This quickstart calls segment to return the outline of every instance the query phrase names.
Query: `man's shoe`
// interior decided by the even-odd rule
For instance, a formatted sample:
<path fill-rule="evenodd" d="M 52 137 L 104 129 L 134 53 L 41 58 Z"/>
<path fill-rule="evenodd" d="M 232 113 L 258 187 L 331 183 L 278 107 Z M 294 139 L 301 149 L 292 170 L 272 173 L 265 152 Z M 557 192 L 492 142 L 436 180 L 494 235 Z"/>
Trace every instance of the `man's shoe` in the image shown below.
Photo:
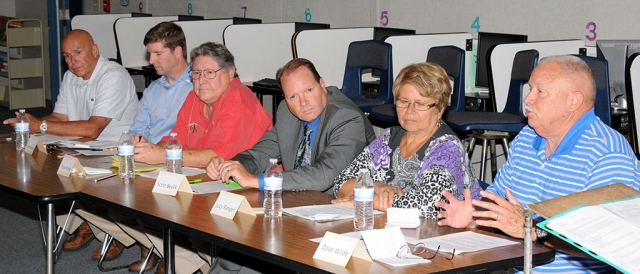
<path fill-rule="evenodd" d="M 68 251 L 78 250 L 85 247 L 93 240 L 94 236 L 92 231 L 89 226 L 86 222 L 83 222 L 74 234 L 66 240 L 63 245 L 63 250 Z"/>
<path fill-rule="evenodd" d="M 165 272 L 165 261 L 163 257 L 159 262 L 155 272 L 153 273 L 156 274 L 164 274 Z"/>
<path fill-rule="evenodd" d="M 114 239 L 111 244 L 105 256 L 105 261 L 114 259 L 121 255 L 124 249 L 124 248 L 123 244 L 118 241 Z M 101 255 L 102 245 L 100 245 L 93 251 L 92 255 L 92 259 L 95 260 L 99 260 Z"/>
<path fill-rule="evenodd" d="M 141 253 L 141 257 L 140 260 L 133 263 L 129 266 L 128 270 L 131 272 L 139 273 L 141 268 L 142 264 L 150 250 L 145 247 L 144 246 L 139 244 L 140 249 Z M 158 262 L 158 257 L 155 253 L 153 254 L 152 254 L 145 268 L 145 272 L 155 267 Z"/>

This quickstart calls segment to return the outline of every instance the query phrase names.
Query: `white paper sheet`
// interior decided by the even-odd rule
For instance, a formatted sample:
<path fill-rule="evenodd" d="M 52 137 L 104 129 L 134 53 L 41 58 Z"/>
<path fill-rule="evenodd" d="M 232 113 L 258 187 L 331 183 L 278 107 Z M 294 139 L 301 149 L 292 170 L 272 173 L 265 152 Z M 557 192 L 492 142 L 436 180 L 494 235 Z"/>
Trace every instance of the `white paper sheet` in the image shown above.
<path fill-rule="evenodd" d="M 455 248 L 455 254 L 459 254 L 465 252 L 470 252 L 488 249 L 515 244 L 520 244 L 517 242 L 508 240 L 498 237 L 490 236 L 483 234 L 470 231 L 465 231 L 463 232 L 456 233 L 425 239 L 410 239 L 408 242 L 415 245 L 419 242 L 424 243 L 427 248 L 433 250 L 437 250 L 439 245 L 439 252 L 443 252 L 452 253 Z"/>
<path fill-rule="evenodd" d="M 368 251 L 372 259 L 379 261 L 392 266 L 403 266 L 429 262 L 431 261 L 412 254 L 408 254 L 402 258 L 396 257 L 400 249 L 407 244 L 403 235 L 399 227 L 392 227 L 390 228 L 361 231 L 361 234 Z"/>
<path fill-rule="evenodd" d="M 77 136 L 67 137 L 60 136 L 48 134 L 33 134 L 35 135 L 41 139 L 42 143 L 46 145 L 47 144 L 62 143 L 70 140 L 82 138 Z"/>
<path fill-rule="evenodd" d="M 237 188 L 224 183 L 220 180 L 217 181 L 203 182 L 195 184 L 191 184 L 190 186 L 194 193 L 203 195 L 204 194 L 218 193 L 222 191 L 229 191 L 238 190 L 242 188 Z"/>
<path fill-rule="evenodd" d="M 345 219 L 354 218 L 355 214 L 354 207 L 347 206 L 333 205 L 315 205 L 313 206 L 305 206 L 290 208 L 284 208 L 284 213 L 287 214 L 304 218 L 309 220 L 322 221 L 327 221 L 340 220 Z M 374 210 L 374 215 L 383 214 L 383 212 L 378 211 Z"/>
<path fill-rule="evenodd" d="M 182 174 L 186 176 L 192 176 L 206 173 L 206 170 L 200 168 L 188 167 L 183 167 L 182 170 Z M 148 178 L 157 179 L 158 176 L 160 171 L 167 171 L 166 168 L 158 168 L 157 170 L 149 172 L 140 173 L 136 173 L 136 176 L 137 175 Z"/>

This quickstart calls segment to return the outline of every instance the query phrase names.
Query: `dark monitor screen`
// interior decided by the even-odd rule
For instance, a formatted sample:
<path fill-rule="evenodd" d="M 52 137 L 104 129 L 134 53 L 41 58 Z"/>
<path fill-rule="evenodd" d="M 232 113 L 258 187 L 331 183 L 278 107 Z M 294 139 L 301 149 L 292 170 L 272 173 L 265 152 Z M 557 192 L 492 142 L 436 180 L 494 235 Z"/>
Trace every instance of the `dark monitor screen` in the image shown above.
<path fill-rule="evenodd" d="M 153 14 L 145 13 L 135 12 L 131 12 L 131 17 L 151 17 L 152 15 Z"/>
<path fill-rule="evenodd" d="M 200 20 L 204 20 L 204 16 L 190 15 L 178 15 L 178 21 L 191 21 Z"/>
<path fill-rule="evenodd" d="M 640 52 L 640 40 L 596 40 L 597 57 L 606 59 L 608 63 L 609 80 L 611 101 L 615 100 L 617 96 L 623 96 L 626 100 L 625 81 L 625 75 L 626 61 L 628 57 L 637 52 Z"/>
<path fill-rule="evenodd" d="M 501 44 L 514 43 L 527 42 L 528 36 L 526 35 L 497 33 L 479 32 L 478 35 L 477 63 L 476 70 L 476 76 L 475 85 L 478 87 L 489 87 L 487 53 L 490 48 L 495 45 Z"/>

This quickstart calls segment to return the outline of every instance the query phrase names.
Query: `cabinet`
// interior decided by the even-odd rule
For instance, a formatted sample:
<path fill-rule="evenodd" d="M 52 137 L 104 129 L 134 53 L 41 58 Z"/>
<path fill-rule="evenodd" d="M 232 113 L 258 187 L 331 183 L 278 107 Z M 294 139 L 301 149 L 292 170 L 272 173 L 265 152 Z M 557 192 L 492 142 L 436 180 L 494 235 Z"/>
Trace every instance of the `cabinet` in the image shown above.
<path fill-rule="evenodd" d="M 2 58 L 7 60 L 7 68 L 0 71 L 0 105 L 13 109 L 25 108 L 46 107 L 44 69 L 44 61 L 42 23 L 37 19 L 15 19 L 8 21 L 5 27 L 7 31 L 6 41 L 0 41 L 0 51 Z M 18 24 L 23 27 L 18 27 L 8 28 L 12 24 Z"/>

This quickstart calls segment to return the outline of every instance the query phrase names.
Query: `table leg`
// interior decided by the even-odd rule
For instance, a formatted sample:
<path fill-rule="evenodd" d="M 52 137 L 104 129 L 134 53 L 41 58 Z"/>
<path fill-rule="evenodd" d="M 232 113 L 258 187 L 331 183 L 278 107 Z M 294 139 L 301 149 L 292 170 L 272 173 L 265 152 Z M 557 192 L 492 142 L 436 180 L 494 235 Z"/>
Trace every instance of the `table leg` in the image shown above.
<path fill-rule="evenodd" d="M 46 236 L 47 240 L 46 249 L 46 258 L 47 260 L 46 273 L 50 274 L 54 274 L 54 267 L 55 253 L 54 255 L 56 233 L 55 229 L 56 223 L 55 216 L 55 207 L 53 203 L 50 203 L 46 205 L 47 207 L 47 231 Z"/>
<path fill-rule="evenodd" d="M 173 241 L 173 234 L 172 230 L 167 228 L 163 228 L 163 243 L 164 249 L 165 269 L 165 273 L 171 274 L 175 274 L 175 247 Z"/>

